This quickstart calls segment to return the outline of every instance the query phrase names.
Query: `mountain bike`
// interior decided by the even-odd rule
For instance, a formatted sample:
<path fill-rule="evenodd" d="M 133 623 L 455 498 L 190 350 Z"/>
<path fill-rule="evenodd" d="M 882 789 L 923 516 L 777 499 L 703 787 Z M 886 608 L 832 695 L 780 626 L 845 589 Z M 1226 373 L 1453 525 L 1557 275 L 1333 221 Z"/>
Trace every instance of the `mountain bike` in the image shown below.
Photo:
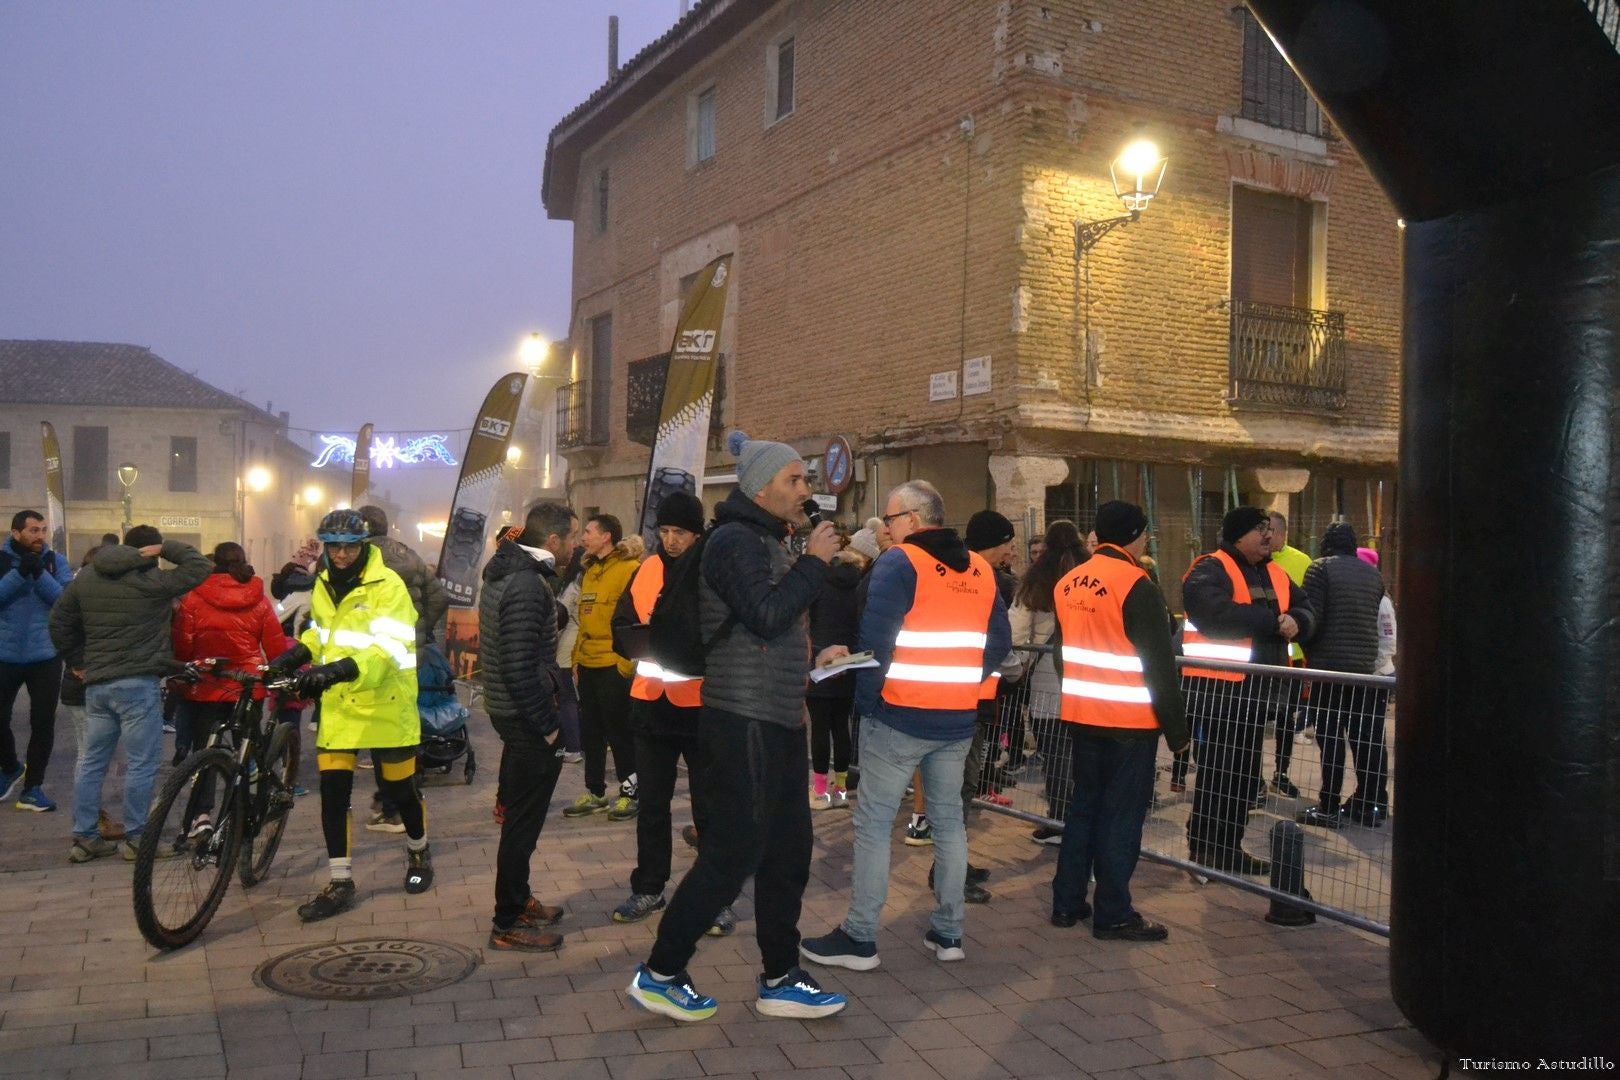
<path fill-rule="evenodd" d="M 136 920 L 143 937 L 156 948 L 177 949 L 193 941 L 202 933 L 222 902 L 234 869 L 246 888 L 266 878 L 280 844 L 294 800 L 295 771 L 298 763 L 297 724 L 279 724 L 267 698 L 255 699 L 253 689 L 262 687 L 274 694 L 290 693 L 291 681 L 287 676 L 223 670 L 220 660 L 199 660 L 186 664 L 182 680 L 210 674 L 236 682 L 241 688 L 230 718 L 212 733 L 207 746 L 186 757 L 166 781 L 140 840 L 135 861 L 133 893 Z"/>

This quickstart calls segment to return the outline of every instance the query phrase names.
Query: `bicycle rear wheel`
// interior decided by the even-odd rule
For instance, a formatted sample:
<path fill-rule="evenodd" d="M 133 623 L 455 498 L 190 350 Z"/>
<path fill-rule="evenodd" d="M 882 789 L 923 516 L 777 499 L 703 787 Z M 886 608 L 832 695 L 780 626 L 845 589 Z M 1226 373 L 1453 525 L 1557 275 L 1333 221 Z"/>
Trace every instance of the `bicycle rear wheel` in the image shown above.
<path fill-rule="evenodd" d="M 250 796 L 255 810 L 257 835 L 244 837 L 238 865 L 239 877 L 244 887 L 251 887 L 264 880 L 277 853 L 294 800 L 292 788 L 296 778 L 298 735 L 295 724 L 277 724 L 265 754 L 265 767 Z"/>
<path fill-rule="evenodd" d="M 240 791 L 233 786 L 237 764 L 231 751 L 218 747 L 202 750 L 188 757 L 167 781 L 142 834 L 135 862 L 133 893 L 136 922 L 144 938 L 156 948 L 173 949 L 186 945 L 202 933 L 224 897 L 241 843 L 244 803 Z M 203 827 L 203 814 L 207 814 L 212 827 Z"/>

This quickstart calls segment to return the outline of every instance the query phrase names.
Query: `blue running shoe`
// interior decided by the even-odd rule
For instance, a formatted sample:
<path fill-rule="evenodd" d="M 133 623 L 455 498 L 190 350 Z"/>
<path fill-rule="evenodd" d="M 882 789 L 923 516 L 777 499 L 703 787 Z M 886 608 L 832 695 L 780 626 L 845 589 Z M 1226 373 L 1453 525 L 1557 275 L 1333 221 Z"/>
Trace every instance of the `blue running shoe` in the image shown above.
<path fill-rule="evenodd" d="M 847 1007 L 847 999 L 842 995 L 824 990 L 803 968 L 795 968 L 776 986 L 767 986 L 762 975 L 758 982 L 759 994 L 755 1009 L 762 1015 L 792 1018 L 818 1018 L 835 1014 Z"/>
<path fill-rule="evenodd" d="M 827 966 L 836 966 L 859 971 L 866 971 L 876 969 L 880 963 L 875 942 L 862 942 L 852 938 L 840 927 L 821 937 L 801 940 L 799 951 L 804 958 L 812 962 Z"/>
<path fill-rule="evenodd" d="M 940 961 L 959 961 L 965 959 L 965 952 L 960 938 L 949 938 L 939 934 L 935 929 L 930 928 L 925 935 L 925 946 L 934 952 L 936 959 Z"/>
<path fill-rule="evenodd" d="M 645 964 L 640 964 L 627 991 L 630 999 L 649 1011 L 687 1022 L 706 1020 L 714 1015 L 717 1009 L 717 1001 L 698 992 L 684 971 L 668 982 L 662 982 L 654 978 Z"/>
<path fill-rule="evenodd" d="M 21 785 L 24 778 L 25 766 L 20 765 L 13 771 L 0 771 L 0 802 L 10 799 L 16 794 Z"/>
<path fill-rule="evenodd" d="M 36 812 L 52 812 L 58 809 L 57 804 L 48 797 L 39 786 L 33 786 L 25 789 L 14 805 L 15 809 Z"/>

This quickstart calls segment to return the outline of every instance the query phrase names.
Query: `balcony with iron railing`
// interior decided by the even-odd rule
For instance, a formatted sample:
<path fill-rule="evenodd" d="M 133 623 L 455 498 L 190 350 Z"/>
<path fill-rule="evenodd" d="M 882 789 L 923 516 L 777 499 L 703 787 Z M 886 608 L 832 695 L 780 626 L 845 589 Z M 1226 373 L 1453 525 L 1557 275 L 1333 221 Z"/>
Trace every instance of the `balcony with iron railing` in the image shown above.
<path fill-rule="evenodd" d="M 1341 312 L 1289 307 L 1246 301 L 1230 302 L 1229 373 L 1229 403 L 1309 410 L 1338 410 L 1344 406 L 1346 397 L 1345 315 Z"/>
<path fill-rule="evenodd" d="M 557 444 L 559 449 L 575 449 L 581 447 L 606 445 L 609 436 L 607 419 L 596 395 L 592 393 L 591 380 L 581 380 L 559 387 L 556 397 L 557 419 Z"/>
<path fill-rule="evenodd" d="M 664 353 L 630 362 L 627 380 L 625 431 L 631 441 L 650 447 L 654 445 L 663 404 L 669 365 L 669 353 Z M 718 435 L 725 430 L 723 416 L 726 387 L 726 365 L 722 353 L 716 361 L 714 388 L 710 414 L 710 435 Z"/>

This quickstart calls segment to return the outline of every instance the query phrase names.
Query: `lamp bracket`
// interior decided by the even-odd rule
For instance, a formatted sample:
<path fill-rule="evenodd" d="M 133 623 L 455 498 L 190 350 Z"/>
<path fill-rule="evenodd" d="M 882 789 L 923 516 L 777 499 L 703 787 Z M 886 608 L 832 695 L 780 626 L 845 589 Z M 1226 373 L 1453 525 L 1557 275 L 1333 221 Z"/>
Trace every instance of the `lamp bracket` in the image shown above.
<path fill-rule="evenodd" d="M 1075 221 L 1075 250 L 1077 259 L 1094 248 L 1107 234 L 1116 228 L 1136 221 L 1140 216 L 1140 210 L 1134 210 L 1127 214 L 1111 218 L 1088 222 Z"/>

